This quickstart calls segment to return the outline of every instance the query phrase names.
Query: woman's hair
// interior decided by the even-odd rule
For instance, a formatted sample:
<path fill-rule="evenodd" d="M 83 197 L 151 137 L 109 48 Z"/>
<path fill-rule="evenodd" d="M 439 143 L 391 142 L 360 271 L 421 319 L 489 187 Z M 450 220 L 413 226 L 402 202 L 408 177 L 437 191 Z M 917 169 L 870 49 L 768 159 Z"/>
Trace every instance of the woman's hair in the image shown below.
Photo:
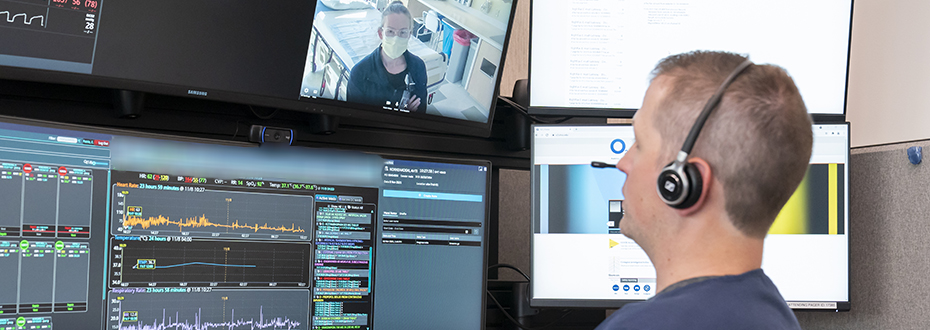
<path fill-rule="evenodd" d="M 404 4 L 400 0 L 395 0 L 388 5 L 382 12 L 382 16 L 381 27 L 383 27 L 386 21 L 387 16 L 391 14 L 403 14 L 407 16 L 410 22 L 409 23 L 410 28 L 414 27 L 413 26 L 413 22 L 412 15 Z"/>

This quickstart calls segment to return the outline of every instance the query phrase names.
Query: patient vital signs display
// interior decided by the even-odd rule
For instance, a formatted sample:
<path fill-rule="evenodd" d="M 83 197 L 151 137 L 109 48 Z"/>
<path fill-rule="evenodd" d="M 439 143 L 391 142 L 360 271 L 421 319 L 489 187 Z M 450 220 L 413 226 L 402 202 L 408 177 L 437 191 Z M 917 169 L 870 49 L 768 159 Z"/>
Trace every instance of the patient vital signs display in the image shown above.
<path fill-rule="evenodd" d="M 6 47 L 2 54 L 48 60 L 64 61 L 92 65 L 97 36 L 97 27 L 103 0 L 2 0 L 0 4 L 0 38 L 6 45 L 17 45 L 13 47 Z"/>
<path fill-rule="evenodd" d="M 0 329 L 84 329 L 139 330 L 168 329 L 318 329 L 430 328 L 481 329 L 484 296 L 487 163 L 444 163 L 382 159 L 378 156 L 226 146 L 98 133 L 89 128 L 77 131 L 0 122 L 0 274 Z M 438 286 L 451 277 L 457 278 L 454 287 Z M 434 317 L 411 317 L 421 311 L 429 311 Z"/>

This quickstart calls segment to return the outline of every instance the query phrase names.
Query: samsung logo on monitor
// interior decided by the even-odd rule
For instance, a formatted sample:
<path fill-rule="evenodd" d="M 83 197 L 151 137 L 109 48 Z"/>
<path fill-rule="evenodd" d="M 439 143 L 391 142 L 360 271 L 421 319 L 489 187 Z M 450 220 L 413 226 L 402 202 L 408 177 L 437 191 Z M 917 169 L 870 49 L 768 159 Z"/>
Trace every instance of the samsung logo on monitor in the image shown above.
<path fill-rule="evenodd" d="M 190 95 L 204 96 L 205 98 L 208 94 L 208 93 L 204 91 L 189 90 L 186 92 Z"/>

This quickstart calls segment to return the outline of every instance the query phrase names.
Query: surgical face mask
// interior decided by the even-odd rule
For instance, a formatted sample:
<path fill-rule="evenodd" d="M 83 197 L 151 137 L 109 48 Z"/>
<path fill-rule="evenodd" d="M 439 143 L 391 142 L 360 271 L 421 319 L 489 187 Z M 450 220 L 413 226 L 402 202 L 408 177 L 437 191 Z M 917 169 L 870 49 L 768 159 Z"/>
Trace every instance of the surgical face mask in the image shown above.
<path fill-rule="evenodd" d="M 409 38 L 402 38 L 398 36 L 393 37 L 389 37 L 385 36 L 382 41 L 382 49 L 387 56 L 393 59 L 395 59 L 403 55 L 407 48 Z"/>

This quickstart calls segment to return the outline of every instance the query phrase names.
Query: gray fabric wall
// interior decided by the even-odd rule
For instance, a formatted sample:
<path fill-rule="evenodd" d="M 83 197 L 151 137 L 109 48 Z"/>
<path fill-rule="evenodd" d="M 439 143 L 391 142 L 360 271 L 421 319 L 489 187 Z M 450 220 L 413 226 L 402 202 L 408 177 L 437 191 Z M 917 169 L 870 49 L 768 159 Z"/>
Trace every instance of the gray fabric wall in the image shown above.
<path fill-rule="evenodd" d="M 930 154 L 930 140 L 877 147 L 852 149 L 849 165 L 850 171 L 849 225 L 850 245 L 850 294 L 852 310 L 844 313 L 824 312 L 796 312 L 803 329 L 930 329 L 930 215 L 930 159 L 919 165 L 913 165 L 908 162 L 905 151 L 908 146 L 920 145 Z M 499 262 L 512 264 L 529 272 L 530 171 L 500 170 L 500 231 Z M 519 276 L 507 270 L 501 270 L 500 279 L 518 280 Z"/>

